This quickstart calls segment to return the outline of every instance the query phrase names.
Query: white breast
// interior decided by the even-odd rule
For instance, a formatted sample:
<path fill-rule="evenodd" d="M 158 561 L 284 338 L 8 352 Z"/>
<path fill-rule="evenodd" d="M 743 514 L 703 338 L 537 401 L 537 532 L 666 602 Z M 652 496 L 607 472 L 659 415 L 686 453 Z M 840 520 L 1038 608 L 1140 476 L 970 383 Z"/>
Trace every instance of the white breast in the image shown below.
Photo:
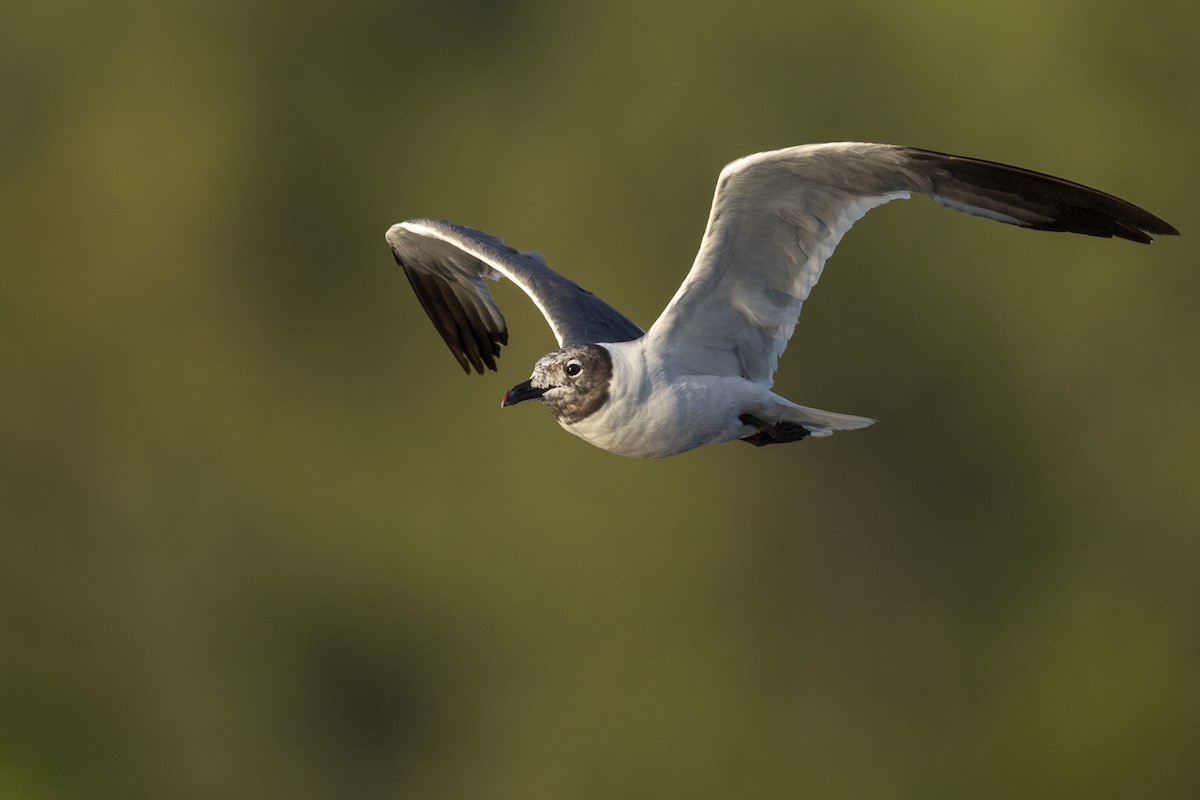
<path fill-rule="evenodd" d="M 646 458 L 665 457 L 704 445 L 732 440 L 746 434 L 746 427 L 738 419 L 739 415 L 755 405 L 765 391 L 763 387 L 740 378 L 709 376 L 674 375 L 647 362 L 642 339 L 629 342 L 603 345 L 613 356 L 613 372 L 608 401 L 597 412 L 575 424 L 562 424 L 565 429 L 598 447 L 623 456 Z"/>

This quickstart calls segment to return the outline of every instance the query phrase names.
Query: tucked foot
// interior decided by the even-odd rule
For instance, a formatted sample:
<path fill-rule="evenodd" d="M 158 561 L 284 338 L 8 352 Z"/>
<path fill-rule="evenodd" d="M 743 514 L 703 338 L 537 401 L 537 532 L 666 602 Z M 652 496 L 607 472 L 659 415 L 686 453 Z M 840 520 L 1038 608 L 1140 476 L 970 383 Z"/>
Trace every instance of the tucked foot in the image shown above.
<path fill-rule="evenodd" d="M 743 423 L 757 428 L 758 432 L 739 440 L 757 446 L 761 446 L 799 441 L 810 435 L 811 431 L 798 423 L 783 421 L 776 423 L 768 423 L 749 414 L 739 415 L 739 420 Z"/>

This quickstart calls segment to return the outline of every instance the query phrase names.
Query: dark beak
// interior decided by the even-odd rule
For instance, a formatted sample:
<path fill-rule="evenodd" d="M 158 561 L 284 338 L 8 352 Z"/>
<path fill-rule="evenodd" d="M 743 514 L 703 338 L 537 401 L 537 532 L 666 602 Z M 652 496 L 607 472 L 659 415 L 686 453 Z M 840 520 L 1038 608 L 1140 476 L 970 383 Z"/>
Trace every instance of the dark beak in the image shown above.
<path fill-rule="evenodd" d="M 534 399 L 539 399 L 544 395 L 548 388 L 537 388 L 532 386 L 531 379 L 514 386 L 505 393 L 501 405 L 502 408 L 511 406 L 524 401 Z"/>

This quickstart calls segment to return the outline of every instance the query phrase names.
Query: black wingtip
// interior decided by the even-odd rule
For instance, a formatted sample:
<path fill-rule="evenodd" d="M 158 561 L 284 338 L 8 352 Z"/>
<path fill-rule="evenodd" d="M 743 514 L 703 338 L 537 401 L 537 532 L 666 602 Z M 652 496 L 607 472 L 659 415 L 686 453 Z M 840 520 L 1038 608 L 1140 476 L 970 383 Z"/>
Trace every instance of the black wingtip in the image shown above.
<path fill-rule="evenodd" d="M 1148 233 L 1158 236 L 1177 236 L 1181 235 L 1179 231 L 1176 228 L 1162 220 L 1158 220 L 1160 226 L 1152 229 L 1148 229 Z"/>
<path fill-rule="evenodd" d="M 1142 244 L 1151 244 L 1153 236 L 1180 235 L 1173 226 L 1142 208 L 1105 192 L 1044 173 L 997 162 L 909 147 L 909 154 L 917 160 L 934 162 L 952 178 L 978 190 L 1002 212 L 1007 210 L 1005 198 L 1020 198 L 1014 223 L 1030 229 L 1076 233 L 1107 238 L 1119 238 Z M 1020 211 L 1033 212 L 1021 217 Z"/>
<path fill-rule="evenodd" d="M 465 304 L 445 282 L 434 276 L 409 268 L 394 250 L 394 256 L 406 275 L 422 307 L 459 365 L 468 376 L 473 371 L 482 375 L 488 370 L 498 371 L 496 359 L 500 356 L 502 345 L 507 343 L 508 335 L 506 327 L 496 328 L 483 320 L 478 309 Z"/>

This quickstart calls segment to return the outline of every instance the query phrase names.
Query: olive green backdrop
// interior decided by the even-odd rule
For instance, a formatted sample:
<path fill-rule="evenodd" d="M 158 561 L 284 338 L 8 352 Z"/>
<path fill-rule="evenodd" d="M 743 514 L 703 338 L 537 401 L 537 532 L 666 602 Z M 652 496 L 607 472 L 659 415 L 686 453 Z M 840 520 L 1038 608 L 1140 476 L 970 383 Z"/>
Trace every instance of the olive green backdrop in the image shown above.
<path fill-rule="evenodd" d="M 18 2 L 6 6 L 0 42 L 0 794 L 6 798 L 1192 798 L 1200 796 L 1200 280 L 1196 264 L 1200 42 L 1194 4 L 1184 0 L 865 3 L 260 2 Z M 782 448 L 725 445 L 654 463 L 620 459 L 569 436 L 536 404 L 500 412 L 497 401 L 554 342 L 533 306 L 509 285 L 496 288 L 513 336 L 498 375 L 464 377 L 422 313 L 382 239 L 388 225 L 411 216 L 449 217 L 545 253 L 551 263 L 648 326 L 689 268 L 720 166 L 748 152 L 843 138 L 899 142 L 1016 163 L 1094 185 L 1148 207 L 1185 233 L 1152 245 L 1029 232 L 911 202 L 876 210 L 846 238 L 809 303 L 778 375 L 779 392 L 802 403 L 881 419 L 876 427 Z"/>

